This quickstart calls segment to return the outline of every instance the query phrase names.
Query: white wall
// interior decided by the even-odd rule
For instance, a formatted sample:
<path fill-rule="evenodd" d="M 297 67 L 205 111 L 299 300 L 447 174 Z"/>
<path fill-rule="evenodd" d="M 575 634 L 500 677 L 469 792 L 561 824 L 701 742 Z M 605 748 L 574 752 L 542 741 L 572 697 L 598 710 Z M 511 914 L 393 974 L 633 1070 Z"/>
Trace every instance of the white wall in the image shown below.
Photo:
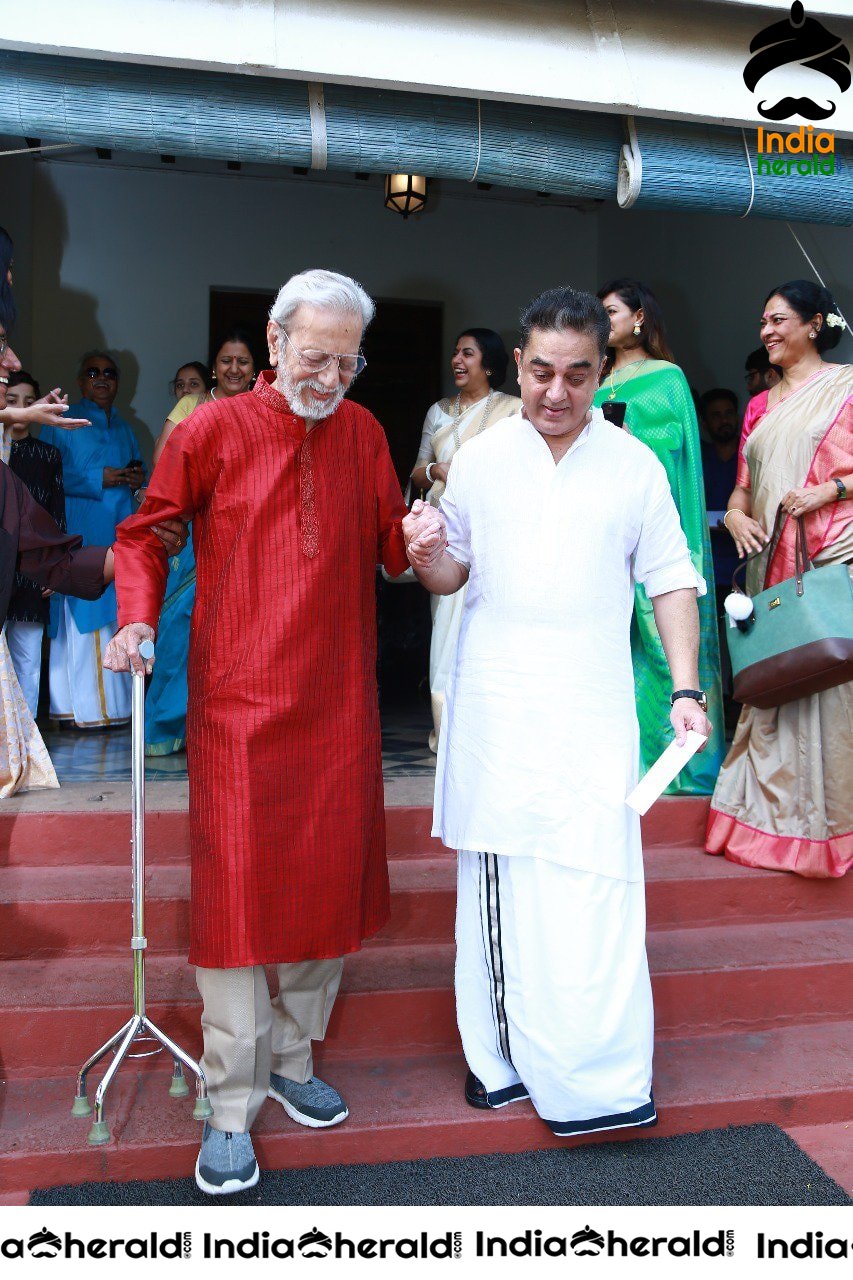
<path fill-rule="evenodd" d="M 28 157 L 6 157 L 0 161 L 0 223 L 12 238 L 14 246 L 13 275 L 18 316 L 14 335 L 13 350 L 30 351 L 32 340 L 32 272 L 33 248 L 33 186 L 34 164 Z M 0 145 L 3 149 L 21 145 L 21 140 L 0 138 Z"/>
<path fill-rule="evenodd" d="M 0 220 L 16 239 L 16 285 L 22 316 L 16 337 L 20 355 L 44 384 L 74 385 L 76 359 L 87 346 L 104 345 L 118 352 L 124 373 L 118 406 L 142 431 L 147 450 L 171 405 L 167 385 L 179 361 L 206 357 L 210 286 L 273 289 L 294 271 L 319 264 L 352 273 L 378 296 L 444 302 L 446 344 L 465 323 L 496 327 L 512 345 L 520 306 L 542 288 L 562 281 L 593 289 L 613 275 L 634 274 L 646 280 L 660 296 L 676 356 L 696 389 L 725 384 L 743 395 L 743 357 L 758 344 L 757 323 L 766 291 L 781 281 L 811 272 L 784 223 L 602 208 L 586 215 L 545 203 L 520 205 L 476 196 L 438 198 L 424 216 L 406 221 L 384 209 L 378 185 L 329 186 L 306 179 L 258 179 L 236 174 L 202 175 L 160 169 L 130 169 L 106 162 L 86 164 L 13 158 L 0 161 Z M 795 228 L 852 322 L 851 231 L 811 226 Z M 848 333 L 831 358 L 853 361 L 853 342 Z M 425 406 L 412 405 L 417 418 Z"/>
<path fill-rule="evenodd" d="M 661 302 L 672 349 L 692 385 L 700 391 L 727 385 L 744 399 L 743 363 L 747 354 L 759 346 L 758 323 L 767 293 L 775 286 L 795 278 L 816 279 L 785 222 L 631 210 L 605 206 L 599 216 L 599 266 L 602 279 L 623 275 L 637 275 L 653 289 Z M 795 224 L 794 230 L 847 318 L 853 324 L 853 233 L 847 228 Z M 848 332 L 828 359 L 853 362 L 853 340 Z"/>
<path fill-rule="evenodd" d="M 404 219 L 384 209 L 379 185 L 338 187 L 297 180 L 283 181 L 55 162 L 36 165 L 34 231 L 32 371 L 43 380 L 73 384 L 77 357 L 87 346 L 106 345 L 117 354 L 123 371 L 118 407 L 156 435 L 171 404 L 166 385 L 181 360 L 207 357 L 209 287 L 274 289 L 295 271 L 321 265 L 356 276 L 373 295 L 444 302 L 446 342 L 465 324 L 485 324 L 514 339 L 519 306 L 556 279 L 572 279 L 590 288 L 596 281 L 596 218 L 566 208 L 525 206 L 445 197 L 420 218 Z"/>

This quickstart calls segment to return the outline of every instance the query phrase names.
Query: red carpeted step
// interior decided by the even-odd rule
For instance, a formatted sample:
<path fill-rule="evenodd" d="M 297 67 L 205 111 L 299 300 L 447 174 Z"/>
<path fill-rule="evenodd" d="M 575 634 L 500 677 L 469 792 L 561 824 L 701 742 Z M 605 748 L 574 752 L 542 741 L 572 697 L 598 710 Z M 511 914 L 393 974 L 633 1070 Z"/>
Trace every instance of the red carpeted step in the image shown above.
<path fill-rule="evenodd" d="M 656 1050 L 654 1087 L 661 1123 L 652 1130 L 628 1129 L 573 1142 L 555 1138 L 525 1101 L 493 1113 L 469 1109 L 461 1097 L 466 1066 L 458 1055 L 330 1062 L 328 1076 L 348 1101 L 351 1117 L 341 1126 L 319 1132 L 296 1126 L 274 1102 L 266 1102 L 253 1134 L 261 1168 L 284 1168 L 524 1150 L 569 1145 L 579 1141 L 624 1140 L 757 1122 L 804 1126 L 839 1122 L 852 1113 L 853 1097 L 849 1083 L 851 1024 L 834 1023 L 773 1031 L 668 1041 Z M 72 1078 L 12 1082 L 8 1087 L 0 1140 L 0 1192 L 84 1181 L 191 1176 L 200 1137 L 200 1125 L 191 1119 L 191 1102 L 167 1097 L 169 1071 L 137 1075 L 130 1069 L 118 1077 L 109 1096 L 107 1115 L 114 1141 L 96 1149 L 86 1143 L 89 1121 L 71 1117 Z"/>
<path fill-rule="evenodd" d="M 853 912 L 853 876 L 838 880 L 808 880 L 788 874 L 748 869 L 691 849 L 658 847 L 647 853 L 647 914 L 650 928 L 677 928 L 733 922 L 830 918 Z M 80 865 L 67 867 L 0 867 L 0 959 L 126 951 L 129 944 L 130 867 Z M 446 851 L 441 856 L 391 860 L 389 866 L 392 891 L 392 918 L 371 945 L 399 942 L 443 942 L 453 939 L 456 881 L 454 856 Z M 187 949 L 189 934 L 189 869 L 181 865 L 152 865 L 146 872 L 146 931 L 153 948 L 163 951 Z"/>
<path fill-rule="evenodd" d="M 130 809 L 101 811 L 94 799 L 90 807 L 80 811 L 21 811 L 0 813 L 0 849 L 4 866 L 129 865 L 130 853 Z M 699 848 L 703 842 L 709 801 L 707 797 L 672 798 L 656 804 L 642 822 L 644 845 L 648 848 L 663 845 Z M 387 850 L 390 858 L 440 857 L 446 850 L 431 834 L 432 810 L 424 806 L 391 806 L 386 809 Z M 189 819 L 186 809 L 156 809 L 156 789 L 151 787 L 146 818 L 146 860 L 150 864 L 187 862 L 189 847 Z"/>
<path fill-rule="evenodd" d="M 648 940 L 655 1002 L 657 1037 L 706 1033 L 724 1028 L 740 1030 L 843 1018 L 848 1014 L 853 962 L 853 923 L 823 920 L 653 931 Z M 50 1070 L 79 1065 L 129 1014 L 131 986 L 130 955 L 8 961 L 0 969 L 0 1015 L 4 1029 L 3 1056 L 6 1072 L 18 1074 L 40 1068 Z M 450 1050 L 458 1044 L 452 987 L 453 943 L 373 946 L 347 958 L 342 987 L 321 1053 L 327 1058 L 372 1057 L 378 1052 L 417 1055 Z M 192 972 L 182 955 L 152 954 L 147 964 L 147 993 L 152 1017 L 194 1052 L 199 1052 L 199 1001 Z"/>

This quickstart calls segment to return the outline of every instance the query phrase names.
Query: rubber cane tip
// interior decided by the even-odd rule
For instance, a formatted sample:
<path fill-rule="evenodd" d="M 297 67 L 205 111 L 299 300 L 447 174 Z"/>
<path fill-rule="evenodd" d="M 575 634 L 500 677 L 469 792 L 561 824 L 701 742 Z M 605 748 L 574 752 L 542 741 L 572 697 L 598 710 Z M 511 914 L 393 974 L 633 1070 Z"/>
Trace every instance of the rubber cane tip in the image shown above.
<path fill-rule="evenodd" d="M 90 1145 L 102 1145 L 110 1142 L 110 1133 L 106 1121 L 94 1121 L 88 1136 L 88 1141 Z"/>
<path fill-rule="evenodd" d="M 193 1118 L 197 1120 L 202 1120 L 209 1119 L 213 1114 L 213 1108 L 208 1098 L 201 1098 L 196 1101 L 193 1113 Z"/>
<path fill-rule="evenodd" d="M 169 1096 L 174 1097 L 186 1097 L 189 1093 L 189 1086 L 183 1075 L 172 1078 L 169 1090 Z"/>
<path fill-rule="evenodd" d="M 72 1115 L 81 1117 L 92 1115 L 92 1108 L 86 1095 L 75 1097 L 72 1109 Z"/>

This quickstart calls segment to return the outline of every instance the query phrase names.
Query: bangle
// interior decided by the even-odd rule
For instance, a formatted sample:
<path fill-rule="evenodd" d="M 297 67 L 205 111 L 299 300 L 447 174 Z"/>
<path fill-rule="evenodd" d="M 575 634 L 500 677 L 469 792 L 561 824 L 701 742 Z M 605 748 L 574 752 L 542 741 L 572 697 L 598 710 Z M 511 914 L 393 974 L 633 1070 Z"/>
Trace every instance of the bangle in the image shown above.
<path fill-rule="evenodd" d="M 431 462 L 426 465 L 425 472 L 427 482 L 430 486 L 435 482 L 432 473 L 432 469 L 435 463 Z"/>
<path fill-rule="evenodd" d="M 729 530 L 727 522 L 729 516 L 739 510 L 738 508 L 728 509 L 723 519 L 723 525 L 731 534 L 731 530 Z M 739 513 L 744 514 L 743 511 Z"/>

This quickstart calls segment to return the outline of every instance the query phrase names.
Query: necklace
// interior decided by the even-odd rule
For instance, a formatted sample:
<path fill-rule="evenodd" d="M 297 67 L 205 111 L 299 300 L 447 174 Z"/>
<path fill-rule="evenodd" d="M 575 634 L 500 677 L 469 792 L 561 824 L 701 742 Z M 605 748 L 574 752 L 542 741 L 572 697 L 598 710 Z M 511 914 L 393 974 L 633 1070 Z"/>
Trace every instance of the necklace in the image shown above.
<path fill-rule="evenodd" d="M 457 452 L 461 446 L 458 428 L 458 421 L 462 412 L 460 391 L 457 396 L 452 407 L 452 430 Z M 494 392 L 491 387 L 486 397 L 486 401 L 475 435 L 481 434 L 486 425 L 491 409 Z"/>
<path fill-rule="evenodd" d="M 641 367 L 651 359 L 651 357 L 645 357 L 638 361 L 630 362 L 634 372 L 629 373 L 622 380 L 621 385 L 630 380 L 638 373 Z M 608 398 L 611 402 L 616 399 L 617 390 L 615 384 L 615 373 L 616 371 L 615 366 L 611 369 L 609 376 L 610 394 Z"/>
<path fill-rule="evenodd" d="M 782 381 L 778 384 L 779 390 L 779 394 L 775 401 L 776 406 L 804 387 L 816 378 L 827 372 L 831 365 L 823 363 L 821 367 L 816 370 L 810 375 L 795 387 L 788 384 L 789 389 L 783 393 L 781 389 L 783 384 L 787 382 L 784 375 Z"/>

